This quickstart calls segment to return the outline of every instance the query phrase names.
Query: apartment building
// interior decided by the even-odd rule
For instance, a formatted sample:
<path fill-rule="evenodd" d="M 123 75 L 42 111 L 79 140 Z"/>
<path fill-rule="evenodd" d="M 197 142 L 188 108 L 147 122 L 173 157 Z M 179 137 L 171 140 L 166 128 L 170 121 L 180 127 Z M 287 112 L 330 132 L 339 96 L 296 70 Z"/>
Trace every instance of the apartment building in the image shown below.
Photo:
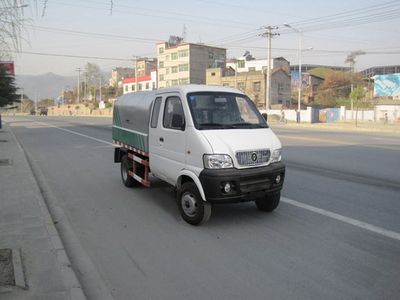
<path fill-rule="evenodd" d="M 208 46 L 200 44 L 186 43 L 173 43 L 163 42 L 157 44 L 158 74 L 158 88 L 168 87 L 180 84 L 206 84 L 206 69 L 213 67 L 220 67 L 225 66 L 226 60 L 226 49 L 222 48 Z"/>
<path fill-rule="evenodd" d="M 144 57 L 142 58 L 138 58 L 136 62 L 134 62 L 134 68 L 138 67 L 137 68 L 137 76 L 135 73 L 135 76 L 139 77 L 146 76 L 150 76 L 152 71 L 156 69 L 157 69 L 157 59 L 155 58 L 150 58 Z"/>

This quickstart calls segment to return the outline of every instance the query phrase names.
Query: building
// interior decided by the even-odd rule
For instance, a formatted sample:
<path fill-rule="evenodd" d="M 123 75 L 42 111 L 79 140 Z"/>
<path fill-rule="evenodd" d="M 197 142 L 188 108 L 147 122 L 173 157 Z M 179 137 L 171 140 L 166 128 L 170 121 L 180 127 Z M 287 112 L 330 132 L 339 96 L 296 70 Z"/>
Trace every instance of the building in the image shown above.
<path fill-rule="evenodd" d="M 339 66 L 320 65 L 312 64 L 302 64 L 301 67 L 301 72 L 308 72 L 314 69 L 318 68 L 322 68 L 331 69 L 331 70 L 347 72 L 351 70 L 350 69 L 349 67 Z M 290 68 L 291 71 L 294 71 L 299 69 L 299 65 L 291 65 Z"/>
<path fill-rule="evenodd" d="M 179 84 L 206 84 L 206 71 L 208 68 L 225 66 L 226 60 L 226 49 L 222 48 L 208 46 L 200 44 L 185 43 L 180 40 L 176 42 L 163 42 L 157 44 L 158 74 L 158 87 L 160 88 L 167 87 Z"/>
<path fill-rule="evenodd" d="M 242 72 L 261 71 L 268 67 L 268 59 L 253 59 L 249 60 L 245 57 L 241 57 L 236 59 L 232 59 L 226 63 L 226 67 L 230 67 L 238 72 Z M 290 67 L 290 63 L 286 59 L 282 57 L 272 58 L 271 61 L 272 62 L 271 66 L 271 70 L 281 68 L 287 72 L 289 72 Z"/>
<path fill-rule="evenodd" d="M 360 72 L 363 76 L 365 78 L 370 78 L 376 75 L 384 75 L 391 74 L 400 73 L 400 65 L 391 65 L 387 66 L 377 66 L 366 69 Z"/>
<path fill-rule="evenodd" d="M 135 70 L 137 66 L 137 76 L 139 77 L 146 76 L 150 76 L 152 71 L 156 69 L 157 69 L 157 59 L 155 58 L 149 58 L 146 57 L 142 58 L 138 58 L 136 62 L 134 63 L 135 65 L 134 66 Z"/>
<path fill-rule="evenodd" d="M 313 75 L 309 73 L 303 73 L 301 74 L 302 80 L 302 103 L 303 101 L 306 105 L 307 104 L 313 101 L 316 94 L 319 86 L 324 80 L 325 79 L 318 76 Z M 299 74 L 298 70 L 295 70 L 291 72 L 291 85 L 292 95 L 296 95 L 297 96 L 293 97 L 297 99 L 298 88 L 299 84 Z"/>
<path fill-rule="evenodd" d="M 220 85 L 224 86 L 235 87 L 241 90 L 252 99 L 259 108 L 265 108 L 266 96 L 266 72 L 264 71 L 235 72 L 235 70 L 230 67 L 226 68 L 213 68 L 207 69 L 207 85 Z M 283 106 L 289 106 L 291 97 L 291 79 L 289 74 L 284 68 L 278 68 L 271 71 L 271 107 L 280 108 Z"/>
<path fill-rule="evenodd" d="M 137 77 L 124 78 L 122 82 L 123 86 L 123 94 L 139 91 L 141 91 L 152 90 L 157 89 L 157 69 L 156 71 L 155 69 L 150 71 L 150 75 L 142 76 L 135 78 Z"/>
<path fill-rule="evenodd" d="M 117 67 L 111 71 L 111 77 L 109 81 L 109 85 L 113 87 L 118 87 L 120 83 L 124 78 L 133 77 L 134 77 L 134 70 L 133 68 L 123 67 Z"/>

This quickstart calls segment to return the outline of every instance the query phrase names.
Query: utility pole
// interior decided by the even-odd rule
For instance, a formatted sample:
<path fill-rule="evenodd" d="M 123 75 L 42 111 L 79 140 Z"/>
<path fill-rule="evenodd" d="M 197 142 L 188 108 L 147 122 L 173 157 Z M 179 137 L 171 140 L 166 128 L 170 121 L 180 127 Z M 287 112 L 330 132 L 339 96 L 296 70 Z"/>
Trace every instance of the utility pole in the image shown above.
<path fill-rule="evenodd" d="M 100 87 L 99 98 L 100 96 L 99 102 L 103 101 L 102 100 L 102 80 L 100 77 Z"/>
<path fill-rule="evenodd" d="M 262 28 L 266 30 L 266 32 L 260 35 L 263 37 L 267 37 L 268 59 L 267 74 L 266 87 L 265 108 L 267 110 L 269 110 L 271 106 L 271 76 L 272 56 L 271 41 L 273 36 L 279 36 L 279 33 L 273 33 L 272 30 L 276 30 L 279 28 L 276 26 L 265 26 Z"/>
<path fill-rule="evenodd" d="M 78 80 L 77 95 L 77 102 L 79 105 L 80 101 L 80 76 L 81 68 L 77 68 L 78 76 Z"/>
<path fill-rule="evenodd" d="M 21 100 L 20 98 L 21 106 L 21 111 L 20 111 L 22 115 L 23 109 L 23 95 L 24 91 L 25 90 L 21 89 Z"/>

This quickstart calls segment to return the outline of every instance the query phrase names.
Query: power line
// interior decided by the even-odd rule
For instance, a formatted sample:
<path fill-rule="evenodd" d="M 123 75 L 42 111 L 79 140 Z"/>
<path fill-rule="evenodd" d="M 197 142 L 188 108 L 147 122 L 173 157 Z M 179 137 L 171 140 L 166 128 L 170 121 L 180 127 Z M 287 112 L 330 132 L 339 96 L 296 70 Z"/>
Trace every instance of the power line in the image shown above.
<path fill-rule="evenodd" d="M 64 54 L 48 53 L 38 52 L 20 51 L 5 51 L 7 52 L 24 54 L 35 55 L 44 56 L 63 57 L 75 58 L 94 59 L 102 60 L 121 61 L 132 61 L 132 59 L 124 58 L 114 58 L 106 57 L 94 56 L 74 55 Z"/>

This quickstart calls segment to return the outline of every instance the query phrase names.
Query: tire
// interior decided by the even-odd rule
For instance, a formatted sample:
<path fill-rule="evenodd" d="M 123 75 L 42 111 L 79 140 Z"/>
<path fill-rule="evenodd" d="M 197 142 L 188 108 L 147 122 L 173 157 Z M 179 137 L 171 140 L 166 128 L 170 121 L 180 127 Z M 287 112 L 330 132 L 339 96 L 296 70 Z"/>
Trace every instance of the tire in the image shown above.
<path fill-rule="evenodd" d="M 279 192 L 275 192 L 267 195 L 265 198 L 257 199 L 255 202 L 256 205 L 259 210 L 267 212 L 271 212 L 277 208 L 279 204 L 281 195 L 280 194 L 280 190 Z"/>
<path fill-rule="evenodd" d="M 182 185 L 180 190 L 177 195 L 177 201 L 179 209 L 181 213 L 182 218 L 188 223 L 192 225 L 200 225 L 205 223 L 210 219 L 211 213 L 212 208 L 210 203 L 203 201 L 198 190 L 196 185 L 192 182 L 187 182 Z"/>
<path fill-rule="evenodd" d="M 127 187 L 135 187 L 140 185 L 140 183 L 133 178 L 134 177 L 129 176 L 129 171 L 131 171 L 130 163 L 128 158 L 127 154 L 126 154 L 122 156 L 121 161 L 121 177 L 123 184 Z"/>

